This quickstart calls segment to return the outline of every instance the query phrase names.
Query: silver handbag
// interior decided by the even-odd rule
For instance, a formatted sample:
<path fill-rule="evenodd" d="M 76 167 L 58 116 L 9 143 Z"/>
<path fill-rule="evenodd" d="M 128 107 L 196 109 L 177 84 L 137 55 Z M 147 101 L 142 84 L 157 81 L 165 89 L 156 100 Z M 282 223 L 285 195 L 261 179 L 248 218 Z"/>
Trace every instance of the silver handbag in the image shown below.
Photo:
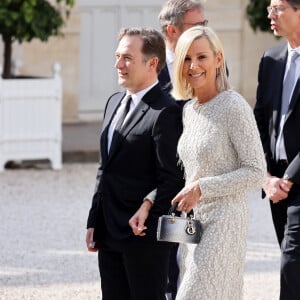
<path fill-rule="evenodd" d="M 189 212 L 186 217 L 180 217 L 175 215 L 175 211 L 178 204 L 172 206 L 170 210 L 168 215 L 163 215 L 159 217 L 157 231 L 157 240 L 160 241 L 180 243 L 192 243 L 196 244 L 199 243 L 202 235 L 202 227 L 200 221 L 195 219 L 193 211 Z"/>

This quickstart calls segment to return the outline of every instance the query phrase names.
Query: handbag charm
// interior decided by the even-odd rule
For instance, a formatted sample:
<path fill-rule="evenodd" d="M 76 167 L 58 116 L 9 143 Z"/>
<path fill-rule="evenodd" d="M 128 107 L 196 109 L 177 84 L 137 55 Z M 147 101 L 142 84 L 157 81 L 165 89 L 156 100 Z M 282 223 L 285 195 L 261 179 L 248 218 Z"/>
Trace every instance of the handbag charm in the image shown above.
<path fill-rule="evenodd" d="M 196 229 L 194 225 L 194 221 L 191 219 L 187 222 L 187 226 L 186 230 L 187 234 L 192 235 L 196 233 Z"/>

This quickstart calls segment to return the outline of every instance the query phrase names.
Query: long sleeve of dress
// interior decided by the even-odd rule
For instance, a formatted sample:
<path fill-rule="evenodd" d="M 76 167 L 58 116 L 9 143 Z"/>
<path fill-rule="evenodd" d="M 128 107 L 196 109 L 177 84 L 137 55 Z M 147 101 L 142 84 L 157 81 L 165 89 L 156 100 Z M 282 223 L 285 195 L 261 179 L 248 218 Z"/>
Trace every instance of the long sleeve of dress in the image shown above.
<path fill-rule="evenodd" d="M 265 159 L 261 142 L 253 113 L 250 107 L 242 97 L 235 92 L 230 95 L 231 101 L 226 101 L 227 104 L 224 111 L 224 129 L 222 139 L 231 145 L 235 155 L 226 155 L 226 153 L 220 153 L 218 160 L 213 163 L 222 165 L 222 161 L 236 157 L 236 164 L 234 168 L 218 175 L 212 176 L 206 176 L 199 179 L 200 186 L 203 197 L 218 197 L 224 195 L 234 194 L 241 190 L 257 187 L 261 185 L 266 175 L 266 170 Z"/>

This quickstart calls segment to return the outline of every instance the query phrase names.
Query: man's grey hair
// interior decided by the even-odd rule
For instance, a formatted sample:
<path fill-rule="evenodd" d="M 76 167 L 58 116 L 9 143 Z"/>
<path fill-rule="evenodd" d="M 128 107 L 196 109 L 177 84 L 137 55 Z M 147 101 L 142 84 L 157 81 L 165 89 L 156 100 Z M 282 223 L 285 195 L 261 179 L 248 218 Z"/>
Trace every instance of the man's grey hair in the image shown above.
<path fill-rule="evenodd" d="M 179 27 L 183 27 L 183 20 L 185 13 L 191 10 L 198 9 L 199 11 L 203 11 L 204 9 L 203 5 L 201 0 L 168 0 L 163 6 L 160 12 L 158 17 L 161 30 L 164 35 L 166 35 L 166 27 L 169 25 L 175 25 Z"/>
<path fill-rule="evenodd" d="M 292 7 L 296 8 L 300 8 L 300 0 L 286 0 Z"/>

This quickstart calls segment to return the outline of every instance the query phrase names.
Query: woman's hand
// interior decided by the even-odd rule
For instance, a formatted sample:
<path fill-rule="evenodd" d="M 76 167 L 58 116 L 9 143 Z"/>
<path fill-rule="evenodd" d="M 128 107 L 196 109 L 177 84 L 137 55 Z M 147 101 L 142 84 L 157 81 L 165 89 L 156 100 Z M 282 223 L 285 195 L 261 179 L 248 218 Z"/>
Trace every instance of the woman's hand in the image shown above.
<path fill-rule="evenodd" d="M 177 210 L 180 211 L 184 211 L 187 213 L 193 209 L 199 201 L 199 200 L 201 196 L 201 192 L 199 184 L 197 180 L 193 182 L 184 187 L 174 198 L 171 202 L 173 206 L 176 203 L 178 203 Z"/>

